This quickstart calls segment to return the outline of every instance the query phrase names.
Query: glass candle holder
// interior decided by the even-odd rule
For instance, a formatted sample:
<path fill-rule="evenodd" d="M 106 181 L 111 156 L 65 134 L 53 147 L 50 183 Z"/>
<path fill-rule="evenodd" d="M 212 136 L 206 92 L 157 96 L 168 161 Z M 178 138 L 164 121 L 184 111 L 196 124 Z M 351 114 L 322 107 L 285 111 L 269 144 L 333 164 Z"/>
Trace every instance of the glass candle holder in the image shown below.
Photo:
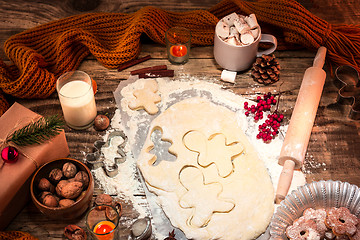
<path fill-rule="evenodd" d="M 189 29 L 181 27 L 173 27 L 169 29 L 168 29 L 165 34 L 166 44 L 168 59 L 172 64 L 185 64 L 189 59 L 190 50 L 191 42 L 191 33 Z"/>
<path fill-rule="evenodd" d="M 118 228 L 120 216 L 116 209 L 114 207 L 107 205 L 99 205 L 90 209 L 87 213 L 85 219 L 87 229 L 93 239 L 100 240 L 113 240 L 118 239 Z"/>
<path fill-rule="evenodd" d="M 56 87 L 61 105 L 64 116 L 65 121 L 70 128 L 77 129 L 85 129 L 91 126 L 97 114 L 95 99 L 93 90 L 92 85 L 92 81 L 89 75 L 82 71 L 72 71 L 64 74 L 59 77 L 56 83 Z"/>

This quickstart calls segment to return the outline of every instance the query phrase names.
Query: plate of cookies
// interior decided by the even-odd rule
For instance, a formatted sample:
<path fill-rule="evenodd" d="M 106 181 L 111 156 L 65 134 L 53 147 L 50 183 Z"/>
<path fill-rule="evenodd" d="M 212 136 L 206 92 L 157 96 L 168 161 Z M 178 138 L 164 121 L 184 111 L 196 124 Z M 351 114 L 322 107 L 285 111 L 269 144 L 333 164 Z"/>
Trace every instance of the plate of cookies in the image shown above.
<path fill-rule="evenodd" d="M 276 240 L 284 239 L 297 240 L 344 239 L 356 240 L 360 238 L 360 189 L 355 185 L 345 182 L 328 180 L 324 181 L 313 182 L 300 187 L 296 190 L 292 191 L 279 205 L 274 214 L 270 224 L 270 231 L 271 239 Z"/>

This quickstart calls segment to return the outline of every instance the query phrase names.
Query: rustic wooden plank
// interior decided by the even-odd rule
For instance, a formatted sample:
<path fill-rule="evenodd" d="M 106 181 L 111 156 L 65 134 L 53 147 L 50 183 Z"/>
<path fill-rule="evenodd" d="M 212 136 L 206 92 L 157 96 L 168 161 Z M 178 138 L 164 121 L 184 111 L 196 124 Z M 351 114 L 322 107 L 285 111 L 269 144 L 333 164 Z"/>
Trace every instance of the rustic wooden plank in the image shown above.
<path fill-rule="evenodd" d="M 120 72 L 115 69 L 107 69 L 100 65 L 93 56 L 89 56 L 81 65 L 79 69 L 86 72 L 95 79 L 98 84 L 98 92 L 96 96 L 97 107 L 99 112 L 108 114 L 112 117 L 116 108 L 113 92 L 121 81 L 126 80 L 129 76 L 129 72 L 139 68 L 165 64 L 171 69 L 175 69 L 175 78 L 195 77 L 207 81 L 213 81 L 226 87 L 231 91 L 251 99 L 266 92 L 281 93 L 281 101 L 279 108 L 285 115 L 288 122 L 298 93 L 302 77 L 307 67 L 311 66 L 315 53 L 310 51 L 276 51 L 275 54 L 282 66 L 280 82 L 267 86 L 257 84 L 250 76 L 249 71 L 241 72 L 237 76 L 235 85 L 218 81 L 222 70 L 213 59 L 213 47 L 195 47 L 191 49 L 190 62 L 182 66 L 174 66 L 167 61 L 165 47 L 159 44 L 153 44 L 145 37 L 140 56 L 151 55 L 153 59 Z M 359 162 L 360 154 L 358 147 L 360 143 L 360 122 L 348 119 L 350 107 L 336 104 L 337 90 L 329 71 L 309 144 L 304 169 L 308 183 L 314 180 L 327 179 L 346 181 L 360 186 Z M 173 11 L 186 11 L 198 9 L 206 9 L 216 4 L 220 0 L 212 0 L 198 1 L 192 0 L 180 3 L 176 0 L 162 1 L 148 1 L 128 0 L 124 1 L 110 0 L 75 0 L 55 1 L 33 0 L 0 0 L 0 46 L 11 36 L 35 26 L 66 17 L 87 12 L 118 12 L 129 13 L 134 12 L 145 6 L 150 5 Z M 77 224 L 84 227 L 84 216 L 73 221 L 50 220 L 40 213 L 31 202 L 13 221 L 7 230 L 14 230 L 27 231 L 41 239 L 64 239 L 63 228 L 68 224 Z M 353 0 L 336 1 L 320 0 L 307 1 L 299 0 L 305 7 L 318 16 L 332 23 L 345 23 L 360 24 L 360 12 L 359 1 Z M 66 127 L 66 136 L 70 149 L 70 157 L 84 161 L 85 154 L 93 150 L 94 141 L 101 139 L 105 132 L 98 132 L 92 127 L 84 131 L 76 131 Z M 20 103 L 34 111 L 43 115 L 62 114 L 56 92 L 46 99 L 15 99 Z M 123 206 L 123 213 L 121 223 L 121 239 L 127 238 L 129 231 L 129 223 L 138 216 L 131 203 L 127 202 Z M 136 197 L 146 206 L 147 202 L 144 194 L 140 192 Z M 96 184 L 93 197 L 104 191 Z M 0 47 L 0 58 L 6 60 L 3 47 Z"/>

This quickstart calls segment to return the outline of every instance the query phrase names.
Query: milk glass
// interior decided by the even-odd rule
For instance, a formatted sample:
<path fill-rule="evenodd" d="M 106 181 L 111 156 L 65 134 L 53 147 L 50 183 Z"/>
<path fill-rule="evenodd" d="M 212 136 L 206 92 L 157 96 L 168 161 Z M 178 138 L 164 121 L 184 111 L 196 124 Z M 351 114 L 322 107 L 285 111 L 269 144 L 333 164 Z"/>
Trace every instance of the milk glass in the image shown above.
<path fill-rule="evenodd" d="M 97 113 L 96 105 L 92 85 L 92 81 L 89 75 L 82 71 L 72 71 L 64 74 L 59 77 L 56 83 L 56 87 L 61 105 L 65 121 L 68 126 L 74 129 L 86 129 L 92 125 Z"/>

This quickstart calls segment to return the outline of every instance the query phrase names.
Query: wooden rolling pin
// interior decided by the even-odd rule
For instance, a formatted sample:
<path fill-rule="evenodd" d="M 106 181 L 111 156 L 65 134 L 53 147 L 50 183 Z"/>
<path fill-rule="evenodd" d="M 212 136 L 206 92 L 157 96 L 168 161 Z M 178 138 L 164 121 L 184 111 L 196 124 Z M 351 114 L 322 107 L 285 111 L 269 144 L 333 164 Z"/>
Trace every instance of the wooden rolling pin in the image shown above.
<path fill-rule="evenodd" d="M 275 203 L 279 203 L 284 199 L 288 192 L 292 181 L 294 169 L 300 169 L 303 163 L 315 118 L 322 92 L 326 77 L 326 73 L 322 68 L 325 62 L 326 51 L 326 47 L 320 47 L 314 59 L 313 66 L 307 69 L 305 72 L 295 105 L 281 151 L 279 159 L 279 164 L 283 166 L 283 169 L 280 175 L 275 198 Z"/>

